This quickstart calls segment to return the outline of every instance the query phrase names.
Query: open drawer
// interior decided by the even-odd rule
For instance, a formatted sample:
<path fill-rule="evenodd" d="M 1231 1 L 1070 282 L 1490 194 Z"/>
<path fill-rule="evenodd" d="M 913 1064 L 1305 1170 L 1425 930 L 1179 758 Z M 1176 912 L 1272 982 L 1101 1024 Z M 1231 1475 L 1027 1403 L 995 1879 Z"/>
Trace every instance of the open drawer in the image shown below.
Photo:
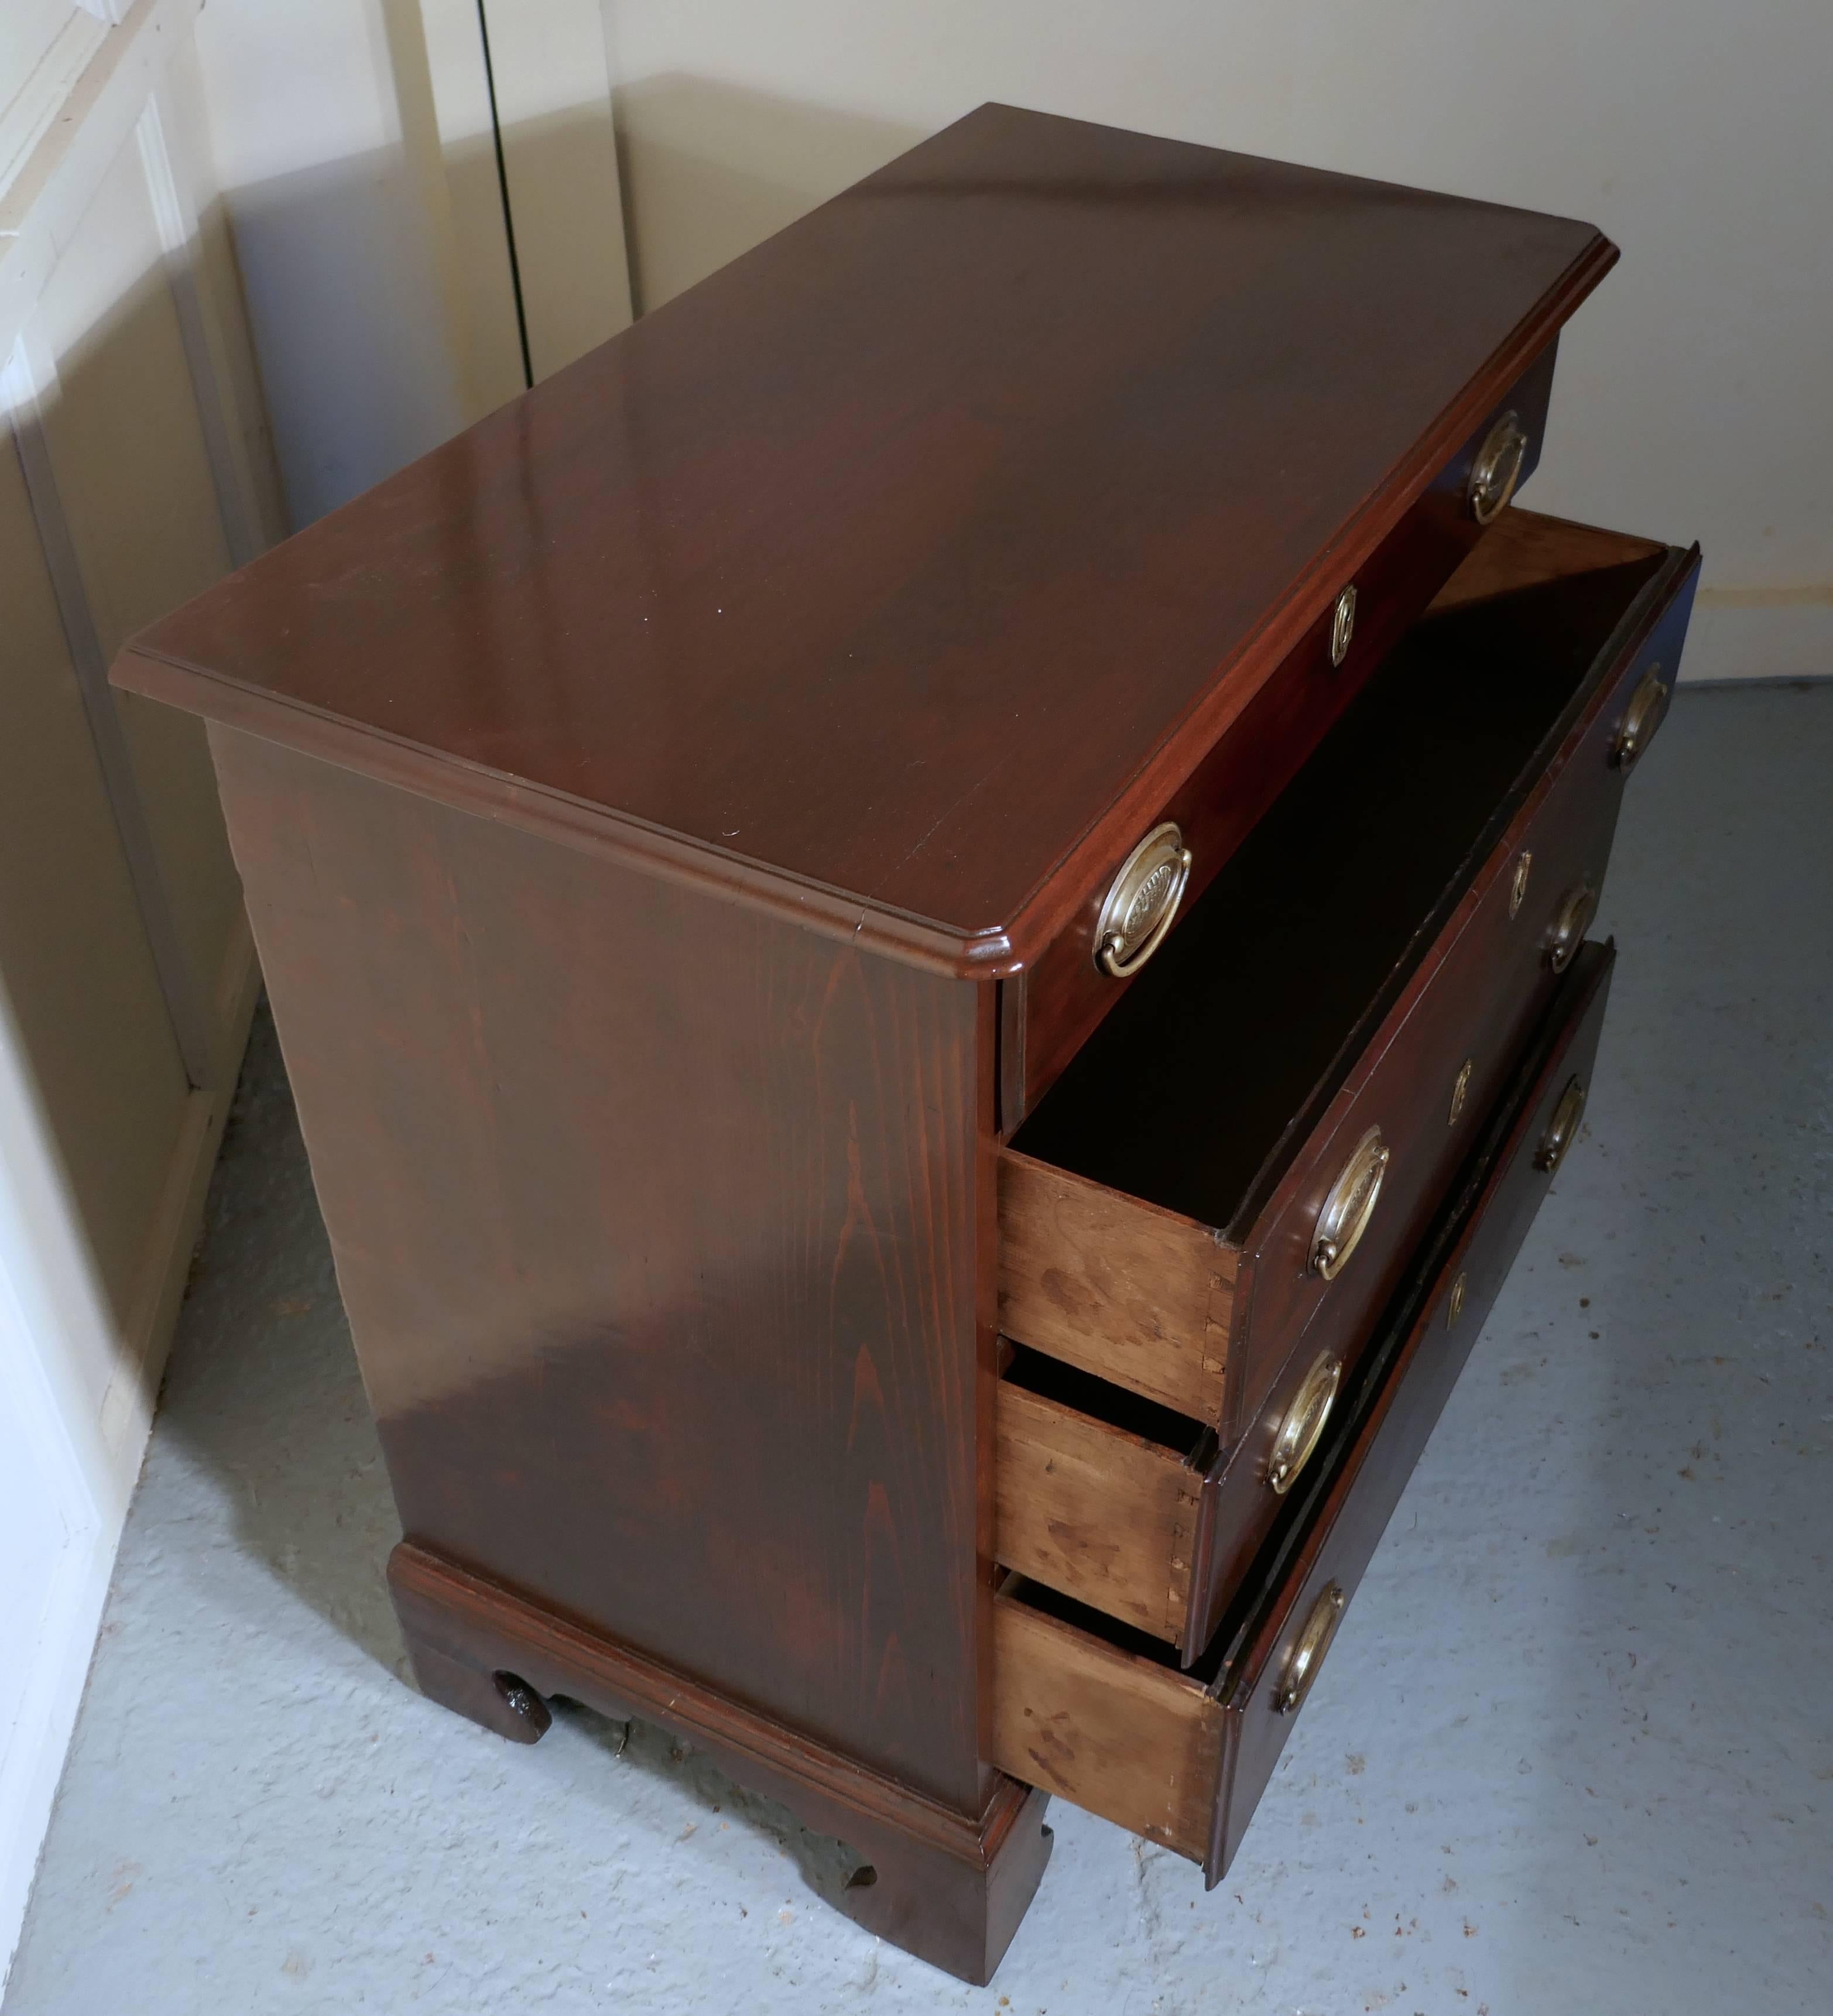
<path fill-rule="evenodd" d="M 1473 1121 L 1493 1106 L 1590 922 L 1608 859 L 1625 777 L 1658 727 L 1675 676 L 1698 554 L 1510 511 L 1439 596 L 1001 1154 L 999 1327 L 1008 1337 L 1214 1430 L 1223 1452 L 1248 1441 L 1267 1465 L 1297 1386 L 1321 1356 L 1347 1377 L 1468 1150 Z"/>
<path fill-rule="evenodd" d="M 1487 1129 L 1451 1211 L 1380 1331 L 1328 1453 L 1286 1514 L 1203 1661 L 1187 1674 L 1165 1647 L 1017 1577 L 996 1598 L 992 1762 L 1010 1775 L 1055 1793 L 1202 1863 L 1212 1885 L 1224 1874 L 1337 1628 L 1536 1211 L 1579 1126 L 1603 1017 L 1613 956 L 1609 948 L 1588 945 L 1575 961 L 1514 1089 Z"/>
<path fill-rule="evenodd" d="M 996 1554 L 999 1563 L 1169 1642 L 1190 1662 L 1203 1651 L 1290 1492 L 1324 1440 L 1345 1376 L 1341 1359 L 1329 1351 L 1295 1353 L 1273 1383 L 1262 1409 L 1266 1427 L 1223 1450 L 1213 1430 L 1047 1355 L 1011 1349 L 998 1388 Z"/>

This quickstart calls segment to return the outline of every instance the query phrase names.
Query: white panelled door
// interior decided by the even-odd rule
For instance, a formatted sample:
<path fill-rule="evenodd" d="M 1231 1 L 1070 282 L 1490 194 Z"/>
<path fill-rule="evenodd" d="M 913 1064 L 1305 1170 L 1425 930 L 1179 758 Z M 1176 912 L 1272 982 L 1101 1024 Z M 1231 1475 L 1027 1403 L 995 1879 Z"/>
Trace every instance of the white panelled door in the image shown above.
<path fill-rule="evenodd" d="M 128 633 L 197 592 L 283 530 L 235 272 L 218 224 L 191 34 L 201 0 L 0 0 L 0 1957 L 9 1962 L 81 1690 L 259 981 L 239 891 L 198 724 L 124 706 L 107 687 L 107 663 Z"/>

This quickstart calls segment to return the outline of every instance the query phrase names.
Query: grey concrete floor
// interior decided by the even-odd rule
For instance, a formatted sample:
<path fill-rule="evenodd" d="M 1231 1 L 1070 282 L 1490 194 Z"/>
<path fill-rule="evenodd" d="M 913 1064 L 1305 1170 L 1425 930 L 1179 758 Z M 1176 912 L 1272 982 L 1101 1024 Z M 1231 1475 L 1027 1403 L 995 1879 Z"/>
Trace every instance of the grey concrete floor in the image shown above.
<path fill-rule="evenodd" d="M 535 1749 L 513 1748 L 424 1701 L 409 1687 L 381 1573 L 395 1523 L 271 1030 L 258 1025 L 11 1987 L 5 2016 L 73 2012 L 754 2011 L 1281 2011 L 1749 2016 L 1833 2008 L 1833 1361 L 1828 1337 L 1833 1113 L 1833 685 L 1685 692 L 1629 799 L 1603 920 L 1623 950 L 1586 1126 L 1376 1557 L 1227 1884 L 1206 1898 L 1194 1868 L 1059 1804 L 1053 1863 L 992 1990 L 968 1990 L 859 1932 L 818 1899 L 821 1856 L 783 1816 L 642 1728 L 620 1754 L 614 1726 L 569 1712 Z"/>

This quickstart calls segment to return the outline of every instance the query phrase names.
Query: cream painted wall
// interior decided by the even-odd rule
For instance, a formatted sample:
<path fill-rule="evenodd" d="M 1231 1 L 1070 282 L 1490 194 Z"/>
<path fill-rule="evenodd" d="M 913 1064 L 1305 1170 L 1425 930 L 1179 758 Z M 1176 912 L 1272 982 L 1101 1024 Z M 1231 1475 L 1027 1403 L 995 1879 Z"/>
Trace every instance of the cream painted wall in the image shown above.
<path fill-rule="evenodd" d="M 223 213 L 234 240 L 291 522 L 297 527 L 355 495 L 522 389 L 524 380 L 475 0 L 211 0 L 196 30 L 210 141 Z M 492 56 L 534 376 L 542 378 L 628 324 L 630 307 L 604 36 L 597 0 L 488 0 Z"/>
<path fill-rule="evenodd" d="M 236 248 L 290 523 L 305 524 L 448 437 L 474 416 L 463 301 L 423 51 L 413 60 L 418 18 L 405 0 L 211 0 L 196 22 L 196 47 L 218 188 Z"/>
<path fill-rule="evenodd" d="M 787 0 L 763 8 L 744 0 L 606 0 L 630 243 L 640 306 L 652 307 L 917 139 L 988 99 L 1587 218 L 1622 244 L 1625 258 L 1567 333 L 1545 459 L 1527 501 L 1539 508 L 1704 545 L 1707 582 L 1687 658 L 1690 677 L 1833 672 L 1833 412 L 1825 361 L 1833 346 L 1833 10 L 1824 1 L 1543 0 L 1532 7 L 1469 0 Z"/>

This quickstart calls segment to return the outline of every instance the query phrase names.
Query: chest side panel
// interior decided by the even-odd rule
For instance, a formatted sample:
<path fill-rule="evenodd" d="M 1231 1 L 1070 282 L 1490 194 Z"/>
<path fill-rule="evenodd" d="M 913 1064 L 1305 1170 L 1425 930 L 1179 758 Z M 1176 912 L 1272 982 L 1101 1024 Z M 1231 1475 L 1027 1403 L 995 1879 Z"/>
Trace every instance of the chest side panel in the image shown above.
<path fill-rule="evenodd" d="M 218 727 L 212 737 L 235 847 L 356 1344 L 408 1537 L 689 1672 L 942 1800 L 978 1802 L 976 1690 L 982 1586 L 976 1463 L 989 1388 L 992 1282 L 976 1280 L 992 1188 L 977 1173 L 976 1114 L 991 1098 L 980 992 Z"/>

